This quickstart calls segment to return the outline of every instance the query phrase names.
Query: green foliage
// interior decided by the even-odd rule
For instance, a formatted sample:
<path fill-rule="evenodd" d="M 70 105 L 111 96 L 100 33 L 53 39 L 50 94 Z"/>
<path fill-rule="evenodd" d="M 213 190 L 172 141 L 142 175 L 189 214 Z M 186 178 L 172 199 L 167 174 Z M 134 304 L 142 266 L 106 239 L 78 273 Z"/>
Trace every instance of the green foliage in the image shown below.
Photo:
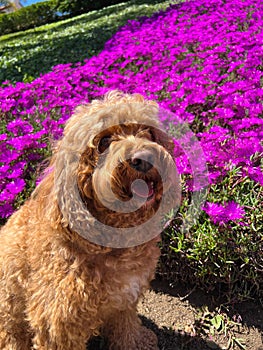
<path fill-rule="evenodd" d="M 10 3 L 9 2 L 8 0 L 1 0 L 0 2 L 0 6 L 4 6 Z"/>
<path fill-rule="evenodd" d="M 42 2 L 25 7 L 22 8 L 17 11 L 10 13 L 0 14 L 0 34 L 6 34 L 21 31 L 39 26 L 43 24 L 50 23 L 55 21 L 59 18 L 55 11 L 53 6 L 52 1 L 45 1 L 47 2 Z"/>
<path fill-rule="evenodd" d="M 263 297 L 263 277 L 262 273 L 263 259 L 262 253 L 263 249 L 263 224 L 262 219 L 263 201 L 263 189 L 259 184 L 241 175 L 240 168 L 233 168 L 225 177 L 222 182 L 211 186 L 206 200 L 216 203 L 233 200 L 237 202 L 241 200 L 246 212 L 243 224 L 232 221 L 221 225 L 212 223 L 206 213 L 202 211 L 197 223 L 190 228 L 189 232 L 181 232 L 179 228 L 182 221 L 187 217 L 187 205 L 190 199 L 185 191 L 182 205 L 171 225 L 164 233 L 163 242 L 163 252 L 160 265 L 159 272 L 173 282 L 179 279 L 186 283 L 200 286 L 209 291 L 218 287 L 233 301 L 241 300 L 256 295 Z"/>
<path fill-rule="evenodd" d="M 120 26 L 125 24 L 128 19 L 132 19 L 142 16 L 149 16 L 154 12 L 163 9 L 169 5 L 167 1 L 160 3 L 153 1 L 142 0 L 138 1 L 134 0 L 97 11 L 94 11 L 74 18 L 61 21 L 26 31 L 7 35 L 0 37 L 0 83 L 6 80 L 13 82 L 22 81 L 29 82 L 43 73 L 49 72 L 54 65 L 71 62 L 73 63 L 82 62 L 86 59 L 99 53 L 103 48 L 104 44 L 117 30 Z"/>
<path fill-rule="evenodd" d="M 121 3 L 122 5 L 126 2 L 131 3 L 136 1 L 114 0 L 102 0 L 98 1 L 88 0 L 49 0 L 21 8 L 17 11 L 10 13 L 0 13 L 0 31 L 1 35 L 22 31 L 40 26 L 46 24 L 62 20 L 66 18 L 75 16 L 92 11 L 102 9 L 109 6 Z M 146 3 L 155 4 L 161 2 L 157 0 L 147 0 L 143 1 L 139 0 L 138 4 Z M 9 1 L 1 1 L 2 5 L 9 3 Z"/>
<path fill-rule="evenodd" d="M 122 3 L 126 1 L 120 0 L 102 0 L 98 1 L 88 0 L 54 0 L 54 8 L 59 12 L 68 14 L 72 16 L 82 14 L 89 11 L 101 9 L 105 7 L 119 3 Z"/>
<path fill-rule="evenodd" d="M 246 348 L 243 339 L 239 338 L 236 331 L 240 324 L 229 317 L 225 311 L 221 308 L 217 308 L 214 312 L 210 312 L 207 306 L 205 306 L 197 312 L 195 319 L 194 329 L 198 335 L 203 335 L 209 338 L 213 338 L 215 335 L 222 334 L 226 338 L 227 346 L 223 348 L 226 350 L 238 349 L 245 350 Z M 213 344 L 211 342 L 211 348 L 213 348 Z"/>

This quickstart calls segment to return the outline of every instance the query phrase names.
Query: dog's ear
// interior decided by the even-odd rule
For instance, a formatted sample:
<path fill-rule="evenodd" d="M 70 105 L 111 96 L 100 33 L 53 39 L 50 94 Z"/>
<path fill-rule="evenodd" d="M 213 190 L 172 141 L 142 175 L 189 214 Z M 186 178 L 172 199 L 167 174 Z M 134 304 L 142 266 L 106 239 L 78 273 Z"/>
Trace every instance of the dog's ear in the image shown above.
<path fill-rule="evenodd" d="M 173 140 L 171 136 L 168 135 L 168 134 L 161 130 L 156 128 L 152 128 L 151 131 L 152 132 L 154 141 L 165 148 L 170 154 L 173 158 L 174 156 L 174 151 L 175 145 Z"/>
<path fill-rule="evenodd" d="M 37 214 L 41 220 L 45 217 L 51 225 L 57 228 L 61 220 L 61 216 L 57 200 L 56 200 L 54 188 L 54 156 L 53 156 L 50 163 L 49 167 L 45 170 L 42 178 L 40 182 L 32 194 L 31 199 L 38 202 L 37 210 Z"/>
<path fill-rule="evenodd" d="M 64 131 L 64 135 L 67 135 L 69 131 L 73 129 L 74 125 L 78 124 L 80 119 L 84 117 L 83 116 L 88 114 L 89 112 L 89 105 L 85 104 L 87 105 L 81 105 L 76 108 L 73 115 L 68 119 L 65 125 Z"/>
<path fill-rule="evenodd" d="M 92 198 L 91 187 L 91 183 L 92 175 L 97 164 L 98 156 L 98 154 L 96 148 L 92 147 L 87 147 L 87 148 L 83 154 L 81 155 L 77 172 L 77 181 L 79 190 L 82 197 L 91 198 Z"/>

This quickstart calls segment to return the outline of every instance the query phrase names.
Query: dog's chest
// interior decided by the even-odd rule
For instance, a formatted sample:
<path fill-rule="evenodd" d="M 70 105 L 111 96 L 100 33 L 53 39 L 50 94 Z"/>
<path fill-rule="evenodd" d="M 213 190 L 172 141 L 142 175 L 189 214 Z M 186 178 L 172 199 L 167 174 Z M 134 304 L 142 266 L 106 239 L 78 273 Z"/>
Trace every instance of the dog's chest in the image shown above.
<path fill-rule="evenodd" d="M 153 279 L 156 265 L 159 254 L 159 249 L 154 245 L 146 251 L 140 252 L 132 251 L 133 254 L 128 255 L 125 251 L 123 255 L 114 256 L 114 255 L 106 257 L 103 261 L 102 288 L 104 290 L 106 298 L 104 301 L 106 301 L 113 306 L 117 304 L 119 309 L 121 305 L 125 308 L 129 304 L 135 304 L 139 298 L 149 287 L 149 283 Z"/>
<path fill-rule="evenodd" d="M 141 276 L 132 276 L 128 277 L 121 289 L 120 291 L 123 295 L 124 297 L 129 299 L 132 302 L 136 302 L 136 301 L 140 296 L 143 291 L 147 286 L 148 282 L 148 278 L 146 278 L 146 276 L 139 275 Z"/>
<path fill-rule="evenodd" d="M 151 278 L 151 274 L 149 270 L 143 271 L 132 272 L 132 273 L 128 271 L 121 273 L 116 272 L 116 275 L 111 279 L 110 288 L 107 282 L 107 292 L 110 304 L 117 304 L 119 308 L 121 304 L 125 308 L 127 304 L 134 304 L 148 287 Z"/>

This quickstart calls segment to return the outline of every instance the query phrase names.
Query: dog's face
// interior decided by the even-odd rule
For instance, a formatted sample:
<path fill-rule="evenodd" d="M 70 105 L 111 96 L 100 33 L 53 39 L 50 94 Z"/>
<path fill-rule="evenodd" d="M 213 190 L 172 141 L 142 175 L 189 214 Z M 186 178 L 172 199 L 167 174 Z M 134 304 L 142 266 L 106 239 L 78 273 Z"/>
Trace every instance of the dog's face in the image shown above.
<path fill-rule="evenodd" d="M 173 141 L 164 133 L 152 126 L 126 122 L 128 123 L 111 126 L 94 137 L 92 144 L 94 148 L 89 148 L 82 154 L 78 174 L 78 186 L 82 199 L 93 216 L 107 225 L 124 228 L 137 226 L 149 220 L 157 211 L 162 200 L 164 193 L 174 184 L 173 173 L 174 164 L 172 159 Z"/>
<path fill-rule="evenodd" d="M 157 223 L 166 212 L 180 203 L 180 183 L 173 159 L 173 152 L 174 144 L 171 138 L 161 130 L 158 117 L 158 107 L 156 103 L 144 100 L 141 95 L 121 95 L 117 93 L 109 94 L 103 101 L 96 101 L 87 106 L 80 107 L 68 122 L 56 156 L 55 175 L 56 190 L 63 223 L 89 240 L 95 239 L 95 243 L 103 244 L 118 247 L 136 245 L 153 238 L 157 230 Z M 141 238 L 128 242 L 127 238 L 136 231 Z M 124 238 L 116 242 L 121 233 Z M 116 239 L 115 244 L 111 241 Z"/>

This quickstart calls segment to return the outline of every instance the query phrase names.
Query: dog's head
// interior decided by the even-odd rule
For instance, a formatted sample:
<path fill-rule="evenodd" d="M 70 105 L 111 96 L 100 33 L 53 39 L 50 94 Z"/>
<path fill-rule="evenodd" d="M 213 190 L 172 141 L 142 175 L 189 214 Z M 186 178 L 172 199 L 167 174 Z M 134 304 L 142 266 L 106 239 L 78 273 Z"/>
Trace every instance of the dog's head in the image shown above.
<path fill-rule="evenodd" d="M 173 141 L 160 127 L 158 115 L 158 106 L 155 102 L 146 100 L 139 94 L 128 95 L 115 91 L 108 93 L 102 101 L 96 100 L 89 105 L 79 107 L 66 125 L 64 135 L 58 148 L 54 165 L 56 194 L 63 219 L 64 225 L 79 233 L 87 239 L 103 245 L 128 246 L 139 244 L 152 238 L 160 231 L 157 222 L 161 221 L 161 216 L 170 209 L 178 205 L 180 200 L 179 181 L 173 159 Z M 136 238 L 135 231 L 139 233 L 140 239 Z M 119 237 L 124 236 L 125 243 Z"/>

